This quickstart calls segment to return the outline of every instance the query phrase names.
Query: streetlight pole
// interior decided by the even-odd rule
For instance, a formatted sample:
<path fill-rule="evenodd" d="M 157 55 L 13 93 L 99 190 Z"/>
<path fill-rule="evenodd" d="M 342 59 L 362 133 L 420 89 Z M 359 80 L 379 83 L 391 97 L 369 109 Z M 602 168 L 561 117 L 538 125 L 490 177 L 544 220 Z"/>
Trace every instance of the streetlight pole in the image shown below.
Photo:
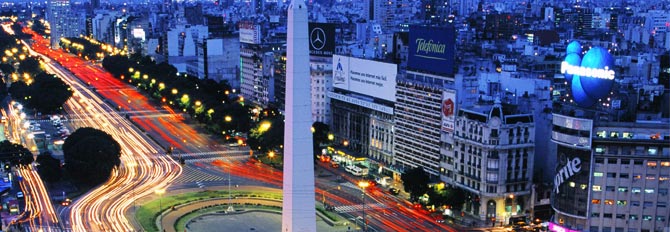
<path fill-rule="evenodd" d="M 358 184 L 362 191 L 363 212 L 363 219 L 364 227 L 364 231 L 367 231 L 367 226 L 366 213 L 365 192 L 365 188 L 369 187 L 370 183 L 367 181 L 360 181 Z"/>
<path fill-rule="evenodd" d="M 341 187 L 339 184 L 338 186 L 331 188 L 322 192 L 322 205 L 323 203 L 325 209 L 326 205 L 326 202 L 325 193 L 330 192 L 328 191 L 335 189 L 336 187 L 339 191 L 341 188 Z"/>
<path fill-rule="evenodd" d="M 165 189 L 158 189 L 154 191 L 159 197 L 159 225 L 162 225 L 162 196 L 165 192 Z M 161 229 L 160 227 L 159 229 Z"/>

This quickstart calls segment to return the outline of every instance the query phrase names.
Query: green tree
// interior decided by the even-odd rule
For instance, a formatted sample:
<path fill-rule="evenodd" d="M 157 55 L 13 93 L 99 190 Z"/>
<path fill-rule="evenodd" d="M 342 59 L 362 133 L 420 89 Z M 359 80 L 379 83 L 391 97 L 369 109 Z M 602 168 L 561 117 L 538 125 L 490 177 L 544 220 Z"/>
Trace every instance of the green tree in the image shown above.
<path fill-rule="evenodd" d="M 328 125 L 322 122 L 314 122 L 312 126 L 313 130 L 313 153 L 315 157 L 315 160 L 317 160 L 316 156 L 320 154 L 321 153 L 321 149 L 320 149 L 322 144 L 326 144 L 329 142 L 328 137 L 330 130 Z"/>
<path fill-rule="evenodd" d="M 410 193 L 410 197 L 411 201 L 415 201 L 421 196 L 427 193 L 429 189 L 428 184 L 430 179 L 428 175 L 422 167 L 417 167 L 406 171 L 401 175 L 401 179 L 403 183 L 404 190 Z"/>
<path fill-rule="evenodd" d="M 62 175 L 62 169 L 60 164 L 60 160 L 54 158 L 50 152 L 44 152 L 37 156 L 36 162 L 40 165 L 37 167 L 37 171 L 41 178 L 47 182 L 55 182 L 61 179 Z"/>
<path fill-rule="evenodd" d="M 29 107 L 34 108 L 41 112 L 50 113 L 59 110 L 62 106 L 73 94 L 73 92 L 67 84 L 59 78 L 54 75 L 45 73 L 41 73 L 35 77 L 33 82 L 29 89 L 31 91 L 32 95 L 28 102 Z"/>
<path fill-rule="evenodd" d="M 29 56 L 19 63 L 18 71 L 20 74 L 27 73 L 33 77 L 43 72 L 43 70 L 41 66 L 37 57 Z"/>
<path fill-rule="evenodd" d="M 121 147 L 117 141 L 110 135 L 103 131 L 89 127 L 85 127 L 77 130 L 68 137 L 63 145 L 63 149 L 65 164 L 65 170 L 72 178 L 77 183 L 84 186 L 92 186 L 100 184 L 108 179 L 112 170 L 120 164 Z"/>
<path fill-rule="evenodd" d="M 0 144 L 0 157 L 3 162 L 9 162 L 13 165 L 27 165 L 33 162 L 34 160 L 32 152 L 26 148 L 19 144 L 12 143 L 7 140 L 3 140 Z"/>

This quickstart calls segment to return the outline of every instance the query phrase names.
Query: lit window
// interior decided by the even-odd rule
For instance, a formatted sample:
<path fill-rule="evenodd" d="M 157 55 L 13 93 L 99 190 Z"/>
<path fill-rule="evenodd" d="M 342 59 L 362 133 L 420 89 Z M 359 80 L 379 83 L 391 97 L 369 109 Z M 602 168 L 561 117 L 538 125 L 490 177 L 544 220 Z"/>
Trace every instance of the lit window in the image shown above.
<path fill-rule="evenodd" d="M 651 221 L 652 220 L 652 216 L 650 215 L 643 215 L 643 220 L 647 221 Z"/>
<path fill-rule="evenodd" d="M 628 190 L 628 188 L 626 187 L 618 187 L 618 191 L 621 192 L 627 192 Z"/>
<path fill-rule="evenodd" d="M 637 187 L 632 187 L 631 192 L 634 193 L 640 193 L 641 192 L 641 188 Z"/>
<path fill-rule="evenodd" d="M 618 138 L 619 136 L 619 132 L 611 132 L 610 134 L 610 138 Z"/>
<path fill-rule="evenodd" d="M 599 147 L 601 146 L 597 147 L 596 146 L 595 151 L 596 153 L 601 154 L 605 152 L 605 148 L 603 147 Z"/>
<path fill-rule="evenodd" d="M 666 167 L 670 167 L 670 162 L 666 161 L 662 161 L 664 162 L 661 162 L 661 166 Z"/>
<path fill-rule="evenodd" d="M 630 139 L 633 137 L 633 133 L 627 132 L 623 132 L 622 135 L 623 138 Z"/>
<path fill-rule="evenodd" d="M 607 198 L 604 202 L 604 204 L 609 205 L 613 205 L 614 204 L 614 200 L 608 199 Z"/>
<path fill-rule="evenodd" d="M 627 205 L 627 201 L 625 200 L 618 200 L 617 203 L 617 205 L 622 206 L 623 206 Z"/>
<path fill-rule="evenodd" d="M 657 155 L 657 149 L 655 148 L 649 148 L 648 151 L 648 155 Z"/>
<path fill-rule="evenodd" d="M 667 181 L 669 178 L 670 177 L 666 175 L 662 175 L 660 176 L 659 177 L 659 181 Z"/>
<path fill-rule="evenodd" d="M 664 222 L 665 220 L 665 216 L 657 216 L 656 219 L 658 221 Z"/>
<path fill-rule="evenodd" d="M 580 187 L 582 190 L 586 189 L 587 185 L 585 184 L 581 184 Z"/>
<path fill-rule="evenodd" d="M 603 175 L 603 173 L 601 172 L 594 172 L 593 176 L 594 174 L 594 177 L 602 177 Z"/>
<path fill-rule="evenodd" d="M 605 131 L 600 131 L 596 132 L 597 136 L 601 138 L 605 138 L 607 134 L 607 132 Z"/>
<path fill-rule="evenodd" d="M 648 167 L 653 167 L 654 169 L 657 165 L 657 162 L 655 161 L 648 161 L 647 164 Z"/>
<path fill-rule="evenodd" d="M 602 191 L 601 186 L 597 185 L 593 185 L 592 188 L 593 191 Z"/>
<path fill-rule="evenodd" d="M 569 182 L 569 186 L 573 188 L 575 187 L 575 182 Z"/>
<path fill-rule="evenodd" d="M 637 173 L 635 173 L 634 175 L 633 173 L 633 178 L 636 179 L 641 179 L 641 174 Z"/>
<path fill-rule="evenodd" d="M 655 180 L 655 176 L 653 175 L 647 175 L 646 178 L 646 180 Z"/>
<path fill-rule="evenodd" d="M 633 214 L 629 215 L 629 219 L 632 220 L 638 220 L 638 216 L 636 215 L 631 215 Z"/>
<path fill-rule="evenodd" d="M 592 204 L 600 204 L 600 200 L 598 199 L 592 199 Z"/>
<path fill-rule="evenodd" d="M 652 194 L 655 192 L 654 189 L 645 189 L 645 193 Z"/>

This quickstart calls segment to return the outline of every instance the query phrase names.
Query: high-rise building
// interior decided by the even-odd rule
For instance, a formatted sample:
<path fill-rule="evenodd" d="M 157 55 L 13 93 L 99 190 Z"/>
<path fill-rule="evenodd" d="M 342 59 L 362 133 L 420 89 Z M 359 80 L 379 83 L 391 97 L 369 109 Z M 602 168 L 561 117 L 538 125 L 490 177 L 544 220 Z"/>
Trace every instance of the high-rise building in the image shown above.
<path fill-rule="evenodd" d="M 286 66 L 286 87 L 284 147 L 282 227 L 282 231 L 295 231 L 316 232 L 314 163 L 312 151 L 312 134 L 310 130 L 312 123 L 311 112 L 310 89 L 308 23 L 308 16 L 307 7 L 303 0 L 295 0 L 288 6 L 288 24 Z"/>
<path fill-rule="evenodd" d="M 84 32 L 86 22 L 85 19 L 85 15 L 75 12 L 71 9 L 69 0 L 48 0 L 47 15 L 47 20 L 50 26 L 51 32 L 50 37 L 51 47 L 55 49 L 59 48 L 60 39 L 64 37 L 77 37 L 83 34 Z"/>
<path fill-rule="evenodd" d="M 407 170 L 417 167 L 421 167 L 432 176 L 439 176 L 439 168 L 441 141 L 442 115 L 442 105 L 443 91 L 448 87 L 453 87 L 454 78 L 445 77 L 436 75 L 411 71 L 407 71 L 404 77 L 399 79 L 397 85 L 397 101 L 395 105 L 394 160 L 401 170 Z"/>
<path fill-rule="evenodd" d="M 312 117 L 315 122 L 322 122 L 328 124 L 330 123 L 330 99 L 326 96 L 328 92 L 332 91 L 332 57 L 320 57 L 312 56 L 310 59 L 310 63 L 312 103 Z"/>

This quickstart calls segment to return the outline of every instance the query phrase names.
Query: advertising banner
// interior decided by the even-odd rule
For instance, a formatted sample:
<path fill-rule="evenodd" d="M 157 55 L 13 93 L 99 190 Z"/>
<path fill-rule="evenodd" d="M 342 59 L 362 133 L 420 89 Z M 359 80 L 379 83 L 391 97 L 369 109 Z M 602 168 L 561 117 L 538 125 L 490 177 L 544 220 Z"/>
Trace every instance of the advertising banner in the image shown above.
<path fill-rule="evenodd" d="M 554 180 L 554 188 L 552 192 L 552 207 L 564 213 L 579 216 L 586 216 L 587 208 L 589 204 L 586 204 L 590 190 L 589 185 L 589 179 L 591 172 L 590 168 L 591 160 L 591 151 L 587 149 L 580 149 L 558 144 L 557 147 L 557 162 Z"/>
<path fill-rule="evenodd" d="M 397 65 L 395 64 L 381 62 L 356 58 L 338 55 L 333 55 L 333 87 L 350 91 L 390 101 L 395 102 L 396 85 Z"/>
<path fill-rule="evenodd" d="M 552 114 L 552 124 L 554 125 L 552 131 L 552 139 L 553 141 L 577 147 L 590 148 L 591 146 L 592 120 L 588 119 L 577 118 L 556 114 Z"/>
<path fill-rule="evenodd" d="M 453 27 L 431 27 L 414 25 L 410 26 L 409 37 L 408 68 L 421 71 L 431 72 L 437 74 L 452 75 L 454 68 L 455 30 Z"/>
<path fill-rule="evenodd" d="M 253 22 L 240 22 L 239 25 L 239 35 L 240 41 L 241 43 L 254 44 L 260 44 L 260 25 L 252 23 Z"/>
<path fill-rule="evenodd" d="M 317 56 L 321 56 L 328 57 L 332 56 L 335 49 L 335 25 L 331 23 L 309 23 L 309 35 L 310 51 L 310 55 Z"/>
<path fill-rule="evenodd" d="M 453 133 L 454 129 L 455 118 L 456 108 L 456 94 L 455 90 L 444 90 L 442 98 L 442 131 L 445 132 Z"/>

